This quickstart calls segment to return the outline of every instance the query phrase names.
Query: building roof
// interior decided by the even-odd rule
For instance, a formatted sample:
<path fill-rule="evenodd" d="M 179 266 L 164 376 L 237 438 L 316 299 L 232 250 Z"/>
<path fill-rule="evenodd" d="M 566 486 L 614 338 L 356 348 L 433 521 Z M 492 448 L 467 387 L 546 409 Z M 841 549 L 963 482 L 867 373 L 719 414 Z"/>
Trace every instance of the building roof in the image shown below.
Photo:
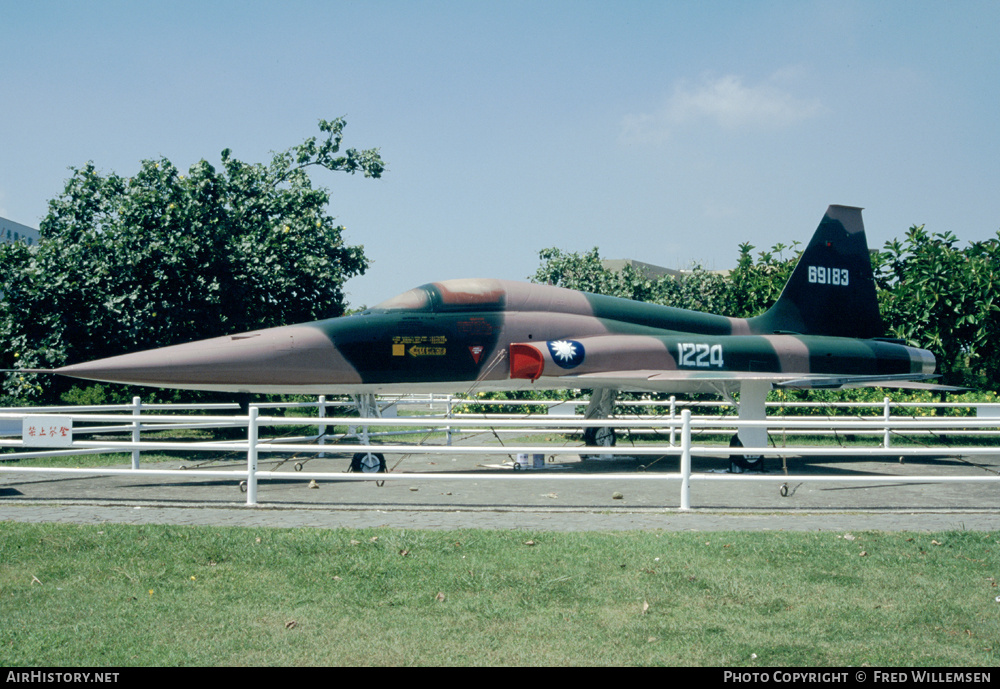
<path fill-rule="evenodd" d="M 37 229 L 0 217 L 0 243 L 5 243 L 17 241 L 25 241 L 28 245 L 38 244 L 41 235 Z"/>
<path fill-rule="evenodd" d="M 682 274 L 681 271 L 674 270 L 659 266 L 631 259 L 606 259 L 601 261 L 604 268 L 613 272 L 619 272 L 623 269 L 625 265 L 629 265 L 647 278 L 659 278 L 666 275 L 669 275 L 676 278 Z"/>

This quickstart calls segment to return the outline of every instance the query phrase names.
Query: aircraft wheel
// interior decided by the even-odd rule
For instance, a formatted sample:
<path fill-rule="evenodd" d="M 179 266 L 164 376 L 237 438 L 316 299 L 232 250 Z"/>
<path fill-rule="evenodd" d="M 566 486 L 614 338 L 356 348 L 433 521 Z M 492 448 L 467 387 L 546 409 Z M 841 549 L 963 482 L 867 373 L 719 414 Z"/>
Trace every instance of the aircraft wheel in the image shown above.
<path fill-rule="evenodd" d="M 764 472 L 764 457 L 761 455 L 737 454 L 730 454 L 730 473 Z M 731 438 L 730 445 L 731 448 L 744 447 L 737 434 Z"/>
<path fill-rule="evenodd" d="M 351 462 L 350 471 L 364 473 L 383 473 L 387 472 L 387 465 L 384 456 L 380 453 L 368 453 L 355 453 Z"/>
<path fill-rule="evenodd" d="M 612 447 L 616 445 L 616 433 L 614 428 L 608 427 L 589 427 L 584 430 L 584 444 L 589 447 Z M 595 459 L 601 456 L 598 454 L 587 454 L 580 457 L 583 459 Z"/>
<path fill-rule="evenodd" d="M 589 427 L 584 430 L 584 443 L 588 446 L 601 446 L 608 447 L 616 445 L 616 434 L 614 428 L 608 427 Z"/>

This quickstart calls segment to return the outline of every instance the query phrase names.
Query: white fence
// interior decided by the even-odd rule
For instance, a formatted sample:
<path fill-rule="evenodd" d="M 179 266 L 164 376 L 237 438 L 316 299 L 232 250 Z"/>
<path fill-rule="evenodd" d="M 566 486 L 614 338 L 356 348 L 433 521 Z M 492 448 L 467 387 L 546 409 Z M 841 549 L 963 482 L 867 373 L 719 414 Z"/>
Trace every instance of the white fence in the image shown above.
<path fill-rule="evenodd" d="M 0 437 L 0 447 L 12 450 L 0 455 L 0 473 L 75 475 L 192 476 L 190 471 L 140 468 L 140 451 L 233 452 L 246 457 L 245 469 L 198 470 L 197 477 L 244 478 L 248 505 L 258 504 L 258 481 L 271 479 L 336 480 L 478 481 L 519 480 L 572 481 L 614 480 L 635 481 L 680 481 L 680 509 L 689 510 L 691 481 L 844 482 L 963 482 L 1000 484 L 1000 475 L 994 472 L 976 476 L 830 476 L 775 474 L 692 473 L 692 456 L 728 457 L 730 448 L 700 439 L 729 435 L 735 430 L 736 417 L 693 416 L 690 408 L 672 399 L 668 415 L 586 420 L 577 415 L 527 416 L 466 415 L 453 413 L 453 405 L 462 400 L 447 398 L 395 401 L 399 404 L 442 405 L 443 413 L 414 417 L 368 418 L 326 416 L 326 408 L 350 403 L 327 401 L 273 406 L 317 408 L 317 416 L 265 416 L 259 406 L 251 406 L 247 415 L 203 415 L 149 414 L 153 411 L 181 411 L 177 405 L 143 405 L 137 398 L 131 405 L 110 409 L 129 413 L 108 414 L 109 408 L 54 408 L 0 411 L 0 429 L 21 425 L 21 437 Z M 259 467 L 259 457 L 277 453 L 309 455 L 366 453 L 373 452 L 412 455 L 578 455 L 582 452 L 629 456 L 680 456 L 680 469 L 675 473 L 643 473 L 557 474 L 546 472 L 341 473 L 267 470 Z M 961 447 L 920 445 L 894 446 L 893 435 L 1000 433 L 1000 417 L 990 410 L 975 417 L 893 417 L 888 401 L 881 415 L 864 417 L 769 417 L 766 421 L 744 422 L 740 425 L 768 426 L 772 440 L 818 432 L 881 437 L 880 445 L 843 447 L 796 445 L 741 448 L 740 453 L 767 456 L 816 456 L 895 457 L 901 455 L 968 456 L 1000 454 L 998 445 Z M 582 428 L 607 426 L 631 432 L 657 433 L 659 440 L 626 446 L 590 448 L 543 443 L 503 445 L 454 445 L 453 434 L 486 429 L 523 435 L 533 432 L 579 433 Z M 19 460 L 70 454 L 93 454 L 132 452 L 131 469 L 26 467 Z M 246 440 L 149 440 L 147 434 L 166 430 L 223 428 L 246 428 Z M 372 445 L 368 427 L 392 427 L 392 434 L 436 432 L 444 444 L 404 443 Z M 69 431 L 52 440 L 29 437 L 29 421 L 39 419 L 58 425 L 67 422 Z M 304 430 L 279 438 L 265 438 L 261 430 L 281 426 Z M 61 449 L 28 449 L 32 444 L 60 441 Z M 199 411 L 221 411 L 235 406 L 197 406 Z M 326 431 L 336 426 L 348 426 L 348 432 L 334 435 Z M 129 434 L 130 440 L 85 437 Z"/>

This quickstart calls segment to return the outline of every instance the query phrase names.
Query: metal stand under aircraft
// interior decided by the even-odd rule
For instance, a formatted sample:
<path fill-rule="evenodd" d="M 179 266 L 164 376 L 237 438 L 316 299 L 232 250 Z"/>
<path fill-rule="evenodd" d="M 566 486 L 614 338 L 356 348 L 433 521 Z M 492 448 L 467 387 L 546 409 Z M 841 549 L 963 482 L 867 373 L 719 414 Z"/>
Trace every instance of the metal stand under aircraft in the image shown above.
<path fill-rule="evenodd" d="M 769 381 L 749 380 L 740 382 L 739 402 L 733 401 L 731 397 L 727 396 L 737 406 L 739 421 L 766 421 L 766 396 L 772 385 Z M 737 424 L 737 432 L 730 441 L 730 447 L 766 447 L 768 442 L 767 428 L 762 425 L 749 426 Z M 759 454 L 730 454 L 730 472 L 735 473 L 764 471 L 764 457 Z"/>
<path fill-rule="evenodd" d="M 731 448 L 752 447 L 766 447 L 768 443 L 768 429 L 762 425 L 747 425 L 741 422 L 766 421 L 766 395 L 772 389 L 769 381 L 750 380 L 741 382 L 738 401 L 724 391 L 725 398 L 737 408 L 739 421 L 736 432 L 729 443 Z M 594 389 L 583 418 L 588 420 L 610 418 L 613 412 L 616 390 L 612 388 Z M 763 472 L 765 468 L 764 456 L 760 454 L 730 453 L 730 473 Z M 584 442 L 587 447 L 614 447 L 617 439 L 615 429 L 609 426 L 587 427 L 584 431 Z M 615 458 L 610 454 L 581 454 L 582 460 L 605 460 Z"/>

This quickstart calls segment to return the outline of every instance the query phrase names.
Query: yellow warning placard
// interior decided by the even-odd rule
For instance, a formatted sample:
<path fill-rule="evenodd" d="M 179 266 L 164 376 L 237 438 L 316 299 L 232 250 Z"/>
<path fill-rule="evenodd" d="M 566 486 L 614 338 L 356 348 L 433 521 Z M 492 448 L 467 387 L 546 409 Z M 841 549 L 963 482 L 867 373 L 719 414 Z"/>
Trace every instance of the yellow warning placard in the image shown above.
<path fill-rule="evenodd" d="M 409 350 L 409 354 L 416 357 L 423 356 L 442 356 L 446 355 L 446 347 L 416 346 L 411 346 Z"/>

